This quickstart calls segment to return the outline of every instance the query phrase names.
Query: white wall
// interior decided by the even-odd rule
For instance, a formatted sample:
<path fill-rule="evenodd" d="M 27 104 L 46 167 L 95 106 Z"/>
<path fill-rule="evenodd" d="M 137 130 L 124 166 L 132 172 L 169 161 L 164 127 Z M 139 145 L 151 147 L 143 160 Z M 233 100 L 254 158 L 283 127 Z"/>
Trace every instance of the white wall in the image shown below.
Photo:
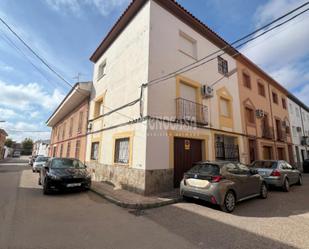
<path fill-rule="evenodd" d="M 90 103 L 89 118 L 93 118 L 95 100 L 99 97 L 103 95 L 105 108 L 104 107 L 104 114 L 140 97 L 141 85 L 148 81 L 149 23 L 150 4 L 148 2 L 134 18 L 113 43 L 105 52 L 94 66 L 93 86 Z M 118 133 L 130 131 L 135 131 L 133 146 L 133 160 L 132 167 L 141 168 L 145 168 L 146 132 L 145 124 L 137 124 L 133 125 L 128 125 L 105 131 L 101 134 L 99 133 L 87 136 L 87 141 L 86 160 L 90 160 L 91 146 L 91 141 L 95 139 L 100 139 L 102 144 L 100 154 L 99 163 L 106 164 L 112 164 L 113 152 L 113 135 Z M 93 126 L 92 131 L 106 128 L 123 123 L 139 118 L 140 111 L 139 104 L 120 110 L 117 112 L 93 122 Z M 106 75 L 98 81 L 97 77 L 99 65 L 106 60 Z"/>
<path fill-rule="evenodd" d="M 149 81 L 167 74 L 196 61 L 192 58 L 179 51 L 180 46 L 179 31 L 183 32 L 188 35 L 196 41 L 197 47 L 196 55 L 198 60 L 199 59 L 219 49 L 213 44 L 180 20 L 151 0 L 150 23 L 150 42 Z M 148 114 L 152 116 L 157 116 L 167 118 L 175 117 L 176 113 L 176 107 L 175 103 L 176 93 L 176 78 L 172 78 L 148 87 Z M 216 94 L 216 90 L 224 86 L 233 97 L 234 127 L 233 131 L 241 132 L 241 122 L 239 98 L 239 93 L 237 81 L 237 75 L 236 73 L 228 78 L 225 78 L 214 86 L 214 97 L 203 100 L 203 104 L 209 107 L 209 119 L 211 127 L 219 128 L 218 104 Z M 147 168 L 155 169 L 168 168 L 168 156 L 169 150 L 168 139 L 165 135 L 155 136 L 154 129 L 149 129 L 148 133 L 154 134 L 147 137 Z M 211 62 L 194 70 L 182 74 L 182 75 L 201 84 L 209 84 L 218 80 L 223 75 L 218 73 L 217 58 Z M 228 61 L 229 71 L 236 69 L 236 63 L 233 58 L 225 54 L 222 57 Z M 204 135 L 210 132 L 205 130 L 200 130 Z M 160 135 L 160 130 L 156 132 Z"/>

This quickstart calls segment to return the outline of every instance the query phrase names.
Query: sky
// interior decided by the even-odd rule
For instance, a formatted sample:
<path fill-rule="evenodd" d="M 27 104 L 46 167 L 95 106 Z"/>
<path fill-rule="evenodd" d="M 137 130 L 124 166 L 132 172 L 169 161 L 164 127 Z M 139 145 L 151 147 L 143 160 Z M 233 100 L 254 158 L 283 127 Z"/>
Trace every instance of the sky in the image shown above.
<path fill-rule="evenodd" d="M 81 73 L 80 81 L 92 80 L 93 63 L 88 59 L 130 2 L 129 0 L 30 0 L 26 1 L 14 0 L 0 0 L 0 17 L 6 21 L 34 50 L 68 81 L 73 84 L 77 81 L 76 76 Z M 48 118 L 70 89 L 70 86 L 59 79 L 48 70 L 0 23 L 0 120 L 5 120 L 5 123 L 0 123 L 0 128 L 5 128 L 12 139 L 20 141 L 27 136 L 35 140 L 49 138 L 50 130 L 45 123 Z M 241 48 L 242 52 L 309 106 L 309 45 L 309 12 L 276 30 Z M 290 10 L 305 2 L 304 0 L 178 0 L 178 2 L 227 41 L 232 42 Z"/>

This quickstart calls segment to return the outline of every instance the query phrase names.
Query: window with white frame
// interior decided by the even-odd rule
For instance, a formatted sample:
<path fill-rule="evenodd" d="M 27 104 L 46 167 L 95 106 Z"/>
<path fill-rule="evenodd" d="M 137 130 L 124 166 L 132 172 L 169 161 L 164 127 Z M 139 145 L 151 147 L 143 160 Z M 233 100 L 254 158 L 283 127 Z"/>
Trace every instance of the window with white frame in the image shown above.
<path fill-rule="evenodd" d="M 115 140 L 115 149 L 114 162 L 116 163 L 127 164 L 129 163 L 129 159 L 130 147 L 129 149 L 130 138 L 120 138 Z"/>
<path fill-rule="evenodd" d="M 179 51 L 180 51 L 185 54 L 195 59 L 197 59 L 197 44 L 196 40 L 195 40 L 191 37 L 185 33 L 181 31 L 179 31 Z"/>
<path fill-rule="evenodd" d="M 229 100 L 224 98 L 220 98 L 220 111 L 222 116 L 229 117 L 231 116 L 230 103 L 230 101 Z"/>
<path fill-rule="evenodd" d="M 105 60 L 99 65 L 98 72 L 98 78 L 97 76 L 98 80 L 102 78 L 105 74 L 106 64 L 106 60 Z"/>
<path fill-rule="evenodd" d="M 99 144 L 99 142 L 93 142 L 91 145 L 91 160 L 98 160 Z"/>

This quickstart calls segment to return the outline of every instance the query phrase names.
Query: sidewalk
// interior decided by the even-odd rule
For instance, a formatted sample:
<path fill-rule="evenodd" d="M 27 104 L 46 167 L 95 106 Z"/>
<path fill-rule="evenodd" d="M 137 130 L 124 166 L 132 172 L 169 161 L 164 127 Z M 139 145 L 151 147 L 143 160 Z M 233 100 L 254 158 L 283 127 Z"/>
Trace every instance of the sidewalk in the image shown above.
<path fill-rule="evenodd" d="M 114 189 L 114 186 L 105 182 L 92 182 L 91 191 L 97 194 L 111 202 L 119 206 L 124 208 L 137 209 L 145 209 L 154 208 L 175 203 L 181 201 L 181 198 L 179 194 L 179 189 L 176 189 L 170 192 L 164 193 L 159 194 L 155 196 L 145 196 L 141 195 L 122 189 Z"/>

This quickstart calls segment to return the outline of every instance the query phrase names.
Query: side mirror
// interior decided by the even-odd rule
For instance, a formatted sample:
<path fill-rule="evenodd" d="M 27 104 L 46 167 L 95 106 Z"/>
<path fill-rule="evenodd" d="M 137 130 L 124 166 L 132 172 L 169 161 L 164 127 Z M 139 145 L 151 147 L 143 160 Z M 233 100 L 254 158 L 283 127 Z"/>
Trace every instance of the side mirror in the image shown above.
<path fill-rule="evenodd" d="M 249 172 L 250 172 L 251 175 L 255 175 L 258 174 L 258 170 L 256 169 L 251 168 Z"/>
<path fill-rule="evenodd" d="M 47 171 L 49 171 L 49 167 L 45 165 L 44 164 L 44 169 Z"/>

